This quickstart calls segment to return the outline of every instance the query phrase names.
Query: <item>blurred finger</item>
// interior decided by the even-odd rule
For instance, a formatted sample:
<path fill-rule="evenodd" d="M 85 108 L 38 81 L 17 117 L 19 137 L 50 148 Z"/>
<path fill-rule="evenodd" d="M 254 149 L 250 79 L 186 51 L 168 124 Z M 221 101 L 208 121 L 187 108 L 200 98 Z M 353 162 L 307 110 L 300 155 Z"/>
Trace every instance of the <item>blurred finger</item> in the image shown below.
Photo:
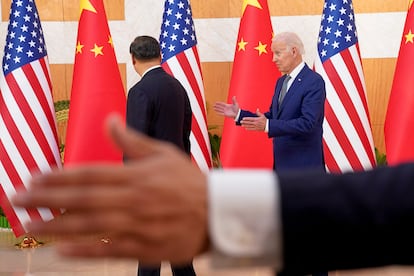
<path fill-rule="evenodd" d="M 69 186 L 98 185 L 102 185 L 112 183 L 114 178 L 120 181 L 124 178 L 124 170 L 126 170 L 121 164 L 117 165 L 113 164 L 102 164 L 98 165 L 87 165 L 80 167 L 67 168 L 63 170 L 56 170 L 49 173 L 36 175 L 30 180 L 30 185 L 34 187 L 41 186 L 47 187 L 59 185 L 60 187 L 65 186 Z"/>
<path fill-rule="evenodd" d="M 28 191 L 18 193 L 13 199 L 13 204 L 27 208 L 32 208 L 43 207 L 55 209 L 97 209 L 107 207 L 109 202 L 112 208 L 125 208 L 134 204 L 133 200 L 130 200 L 131 190 L 128 186 L 120 185 L 115 189 L 113 189 L 112 185 L 107 185 L 101 184 L 98 189 L 91 185 L 86 185 L 81 189 L 79 189 L 78 185 L 64 186 L 57 184 L 53 187 L 38 186 L 33 188 Z M 47 180 L 47 176 L 43 178 Z"/>
<path fill-rule="evenodd" d="M 83 238 L 94 235 L 102 235 L 108 232 L 110 236 L 113 233 L 127 233 L 135 228 L 139 226 L 135 220 L 124 212 L 119 212 L 107 209 L 104 209 L 100 212 L 93 212 L 89 216 L 87 212 L 80 213 L 76 212 L 68 212 L 50 221 L 45 222 L 37 220 L 27 223 L 26 227 L 31 233 L 39 235 L 75 236 L 79 238 Z M 127 227 L 124 225 L 130 225 Z"/>
<path fill-rule="evenodd" d="M 149 137 L 130 128 L 123 126 L 121 121 L 118 116 L 110 116 L 107 120 L 107 124 L 110 134 L 113 139 L 115 143 L 127 156 L 131 158 L 141 158 L 149 156 L 154 154 L 158 154 L 164 151 L 166 143 L 149 138 Z"/>

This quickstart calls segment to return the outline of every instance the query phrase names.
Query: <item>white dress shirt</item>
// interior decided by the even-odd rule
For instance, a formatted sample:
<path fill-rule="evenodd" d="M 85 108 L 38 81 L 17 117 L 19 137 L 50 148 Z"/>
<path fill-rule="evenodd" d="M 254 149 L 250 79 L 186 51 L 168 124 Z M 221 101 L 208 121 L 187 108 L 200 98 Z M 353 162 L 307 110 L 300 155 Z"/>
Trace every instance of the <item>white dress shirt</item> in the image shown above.
<path fill-rule="evenodd" d="M 264 265 L 280 269 L 282 264 L 281 221 L 279 193 L 277 178 L 272 170 L 215 170 L 210 172 L 208 185 L 209 195 L 209 219 L 210 231 L 213 247 L 213 265 L 217 267 L 223 267 L 247 265 Z"/>

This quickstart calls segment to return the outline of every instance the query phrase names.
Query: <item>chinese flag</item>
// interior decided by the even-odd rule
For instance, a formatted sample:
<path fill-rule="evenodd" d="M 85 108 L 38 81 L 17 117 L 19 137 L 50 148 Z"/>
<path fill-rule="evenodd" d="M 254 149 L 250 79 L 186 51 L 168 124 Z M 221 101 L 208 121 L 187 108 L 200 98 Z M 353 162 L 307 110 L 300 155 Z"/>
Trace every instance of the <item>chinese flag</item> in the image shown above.
<path fill-rule="evenodd" d="M 122 162 L 122 153 L 112 143 L 106 133 L 103 122 L 109 113 L 117 113 L 124 118 L 125 114 L 126 99 L 124 87 L 121 79 L 118 65 L 104 7 L 102 0 L 80 0 L 80 15 L 73 78 L 64 160 L 66 165 L 72 165 L 97 161 Z"/>
<path fill-rule="evenodd" d="M 235 55 L 228 99 L 228 103 L 231 103 L 232 97 L 236 96 L 241 108 L 255 112 L 258 108 L 263 113 L 269 109 L 274 91 L 276 80 L 280 75 L 275 65 L 272 61 L 273 55 L 271 49 L 271 41 L 273 34 L 267 0 L 244 0 L 243 4 L 242 13 L 236 46 Z M 258 132 L 248 131 L 239 126 L 236 126 L 234 120 L 226 118 L 224 122 L 222 140 L 220 148 L 221 161 L 224 168 L 239 167 L 272 168 L 273 162 L 273 156 L 272 141 L 265 132 Z"/>
<path fill-rule="evenodd" d="M 410 0 L 397 63 L 386 116 L 385 125 L 385 140 L 387 159 L 388 165 L 394 165 L 403 162 L 414 160 L 414 80 L 413 76 L 414 64 L 414 11 L 412 7 L 413 1 Z"/>

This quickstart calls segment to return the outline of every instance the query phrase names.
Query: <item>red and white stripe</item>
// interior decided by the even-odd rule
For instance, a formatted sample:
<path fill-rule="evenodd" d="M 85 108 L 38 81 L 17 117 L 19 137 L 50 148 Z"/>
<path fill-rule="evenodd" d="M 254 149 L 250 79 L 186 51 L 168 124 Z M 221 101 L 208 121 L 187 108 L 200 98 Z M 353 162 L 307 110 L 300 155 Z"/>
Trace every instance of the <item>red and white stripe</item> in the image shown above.
<path fill-rule="evenodd" d="M 315 71 L 321 75 L 325 81 L 326 87 L 325 119 L 323 126 L 324 151 L 326 166 L 329 172 L 340 172 L 366 170 L 375 167 L 376 164 L 373 139 L 366 98 L 366 90 L 364 77 L 358 48 L 358 44 L 346 49 L 327 60 L 322 64 L 319 56 L 316 57 L 315 64 Z"/>
<path fill-rule="evenodd" d="M 27 189 L 29 180 L 34 174 L 47 172 L 56 167 L 60 169 L 61 163 L 57 140 L 57 135 L 49 69 L 47 56 L 23 66 L 4 76 L 0 69 L 0 162 L 0 187 L 1 204 L 17 237 L 27 232 L 24 226 L 25 223 L 33 219 L 50 220 L 59 213 L 48 209 L 41 208 L 32 210 L 28 210 L 11 206 L 10 200 L 18 191 Z"/>
<path fill-rule="evenodd" d="M 203 80 L 201 70 L 198 53 L 196 47 L 192 47 L 172 57 L 162 64 L 163 68 L 169 73 L 179 80 L 186 90 L 190 101 L 193 114 L 192 125 L 192 129 L 190 137 L 191 147 L 191 155 L 193 160 L 203 172 L 207 172 L 212 166 L 211 151 L 207 127 L 207 121 L 205 101 Z"/>

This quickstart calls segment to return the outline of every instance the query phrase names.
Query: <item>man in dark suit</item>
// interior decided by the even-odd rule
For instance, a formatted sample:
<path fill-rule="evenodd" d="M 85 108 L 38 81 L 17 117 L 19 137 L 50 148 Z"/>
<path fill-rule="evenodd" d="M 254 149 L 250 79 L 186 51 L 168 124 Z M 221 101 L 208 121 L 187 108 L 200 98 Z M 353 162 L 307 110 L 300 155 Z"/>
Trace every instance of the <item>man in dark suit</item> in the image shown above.
<path fill-rule="evenodd" d="M 325 172 L 322 141 L 322 126 L 324 115 L 324 106 L 326 94 L 324 81 L 320 75 L 310 69 L 303 61 L 304 47 L 302 41 L 295 33 L 285 32 L 274 36 L 272 43 L 273 59 L 280 72 L 284 74 L 276 83 L 275 91 L 269 111 L 263 114 L 258 111 L 254 113 L 240 109 L 237 99 L 233 98 L 233 103 L 229 104 L 222 102 L 215 103 L 214 108 L 217 113 L 231 118 L 235 118 L 236 124 L 244 127 L 248 130 L 259 131 L 264 131 L 268 133 L 269 138 L 273 138 L 274 169 L 278 172 L 302 169 L 318 169 Z M 260 91 L 251 91 L 255 94 Z"/>
<path fill-rule="evenodd" d="M 338 175 L 332 175 L 321 172 L 293 172 L 276 174 L 272 171 L 258 170 L 223 170 L 211 171 L 207 177 L 183 154 L 175 146 L 149 138 L 124 127 L 119 119 L 109 121 L 109 132 L 115 142 L 131 159 L 125 166 L 117 166 L 98 164 L 51 172 L 35 177 L 31 182 L 31 188 L 25 192 L 20 191 L 12 201 L 15 205 L 27 208 L 42 207 L 67 209 L 66 214 L 50 222 L 34 221 L 27 225 L 29 232 L 45 235 L 61 235 L 72 240 L 59 244 L 60 253 L 68 256 L 101 257 L 105 256 L 136 258 L 142 263 L 153 264 L 166 259 L 175 264 L 183 264 L 212 247 L 214 256 L 225 265 L 239 267 L 243 265 L 265 265 L 284 270 L 294 275 L 303 275 L 309 272 L 393 265 L 414 265 L 414 163 L 393 167 L 381 167 L 371 171 Z M 106 232 L 113 242 L 99 245 L 90 237 Z M 129 202 L 146 202 L 134 209 Z"/>
<path fill-rule="evenodd" d="M 192 115 L 191 107 L 188 96 L 184 88 L 179 81 L 164 71 L 160 64 L 161 60 L 160 47 L 157 40 L 148 36 L 139 36 L 130 44 L 130 52 L 134 68 L 142 79 L 129 90 L 127 101 L 126 118 L 126 122 L 128 126 L 147 135 L 156 139 L 167 141 L 172 143 L 188 155 L 190 155 L 190 138 Z M 173 274 L 178 276 L 183 275 L 195 275 L 192 263 L 181 266 L 172 266 Z M 160 276 L 160 265 L 152 267 L 145 267 L 139 266 L 138 271 L 139 276 Z"/>

